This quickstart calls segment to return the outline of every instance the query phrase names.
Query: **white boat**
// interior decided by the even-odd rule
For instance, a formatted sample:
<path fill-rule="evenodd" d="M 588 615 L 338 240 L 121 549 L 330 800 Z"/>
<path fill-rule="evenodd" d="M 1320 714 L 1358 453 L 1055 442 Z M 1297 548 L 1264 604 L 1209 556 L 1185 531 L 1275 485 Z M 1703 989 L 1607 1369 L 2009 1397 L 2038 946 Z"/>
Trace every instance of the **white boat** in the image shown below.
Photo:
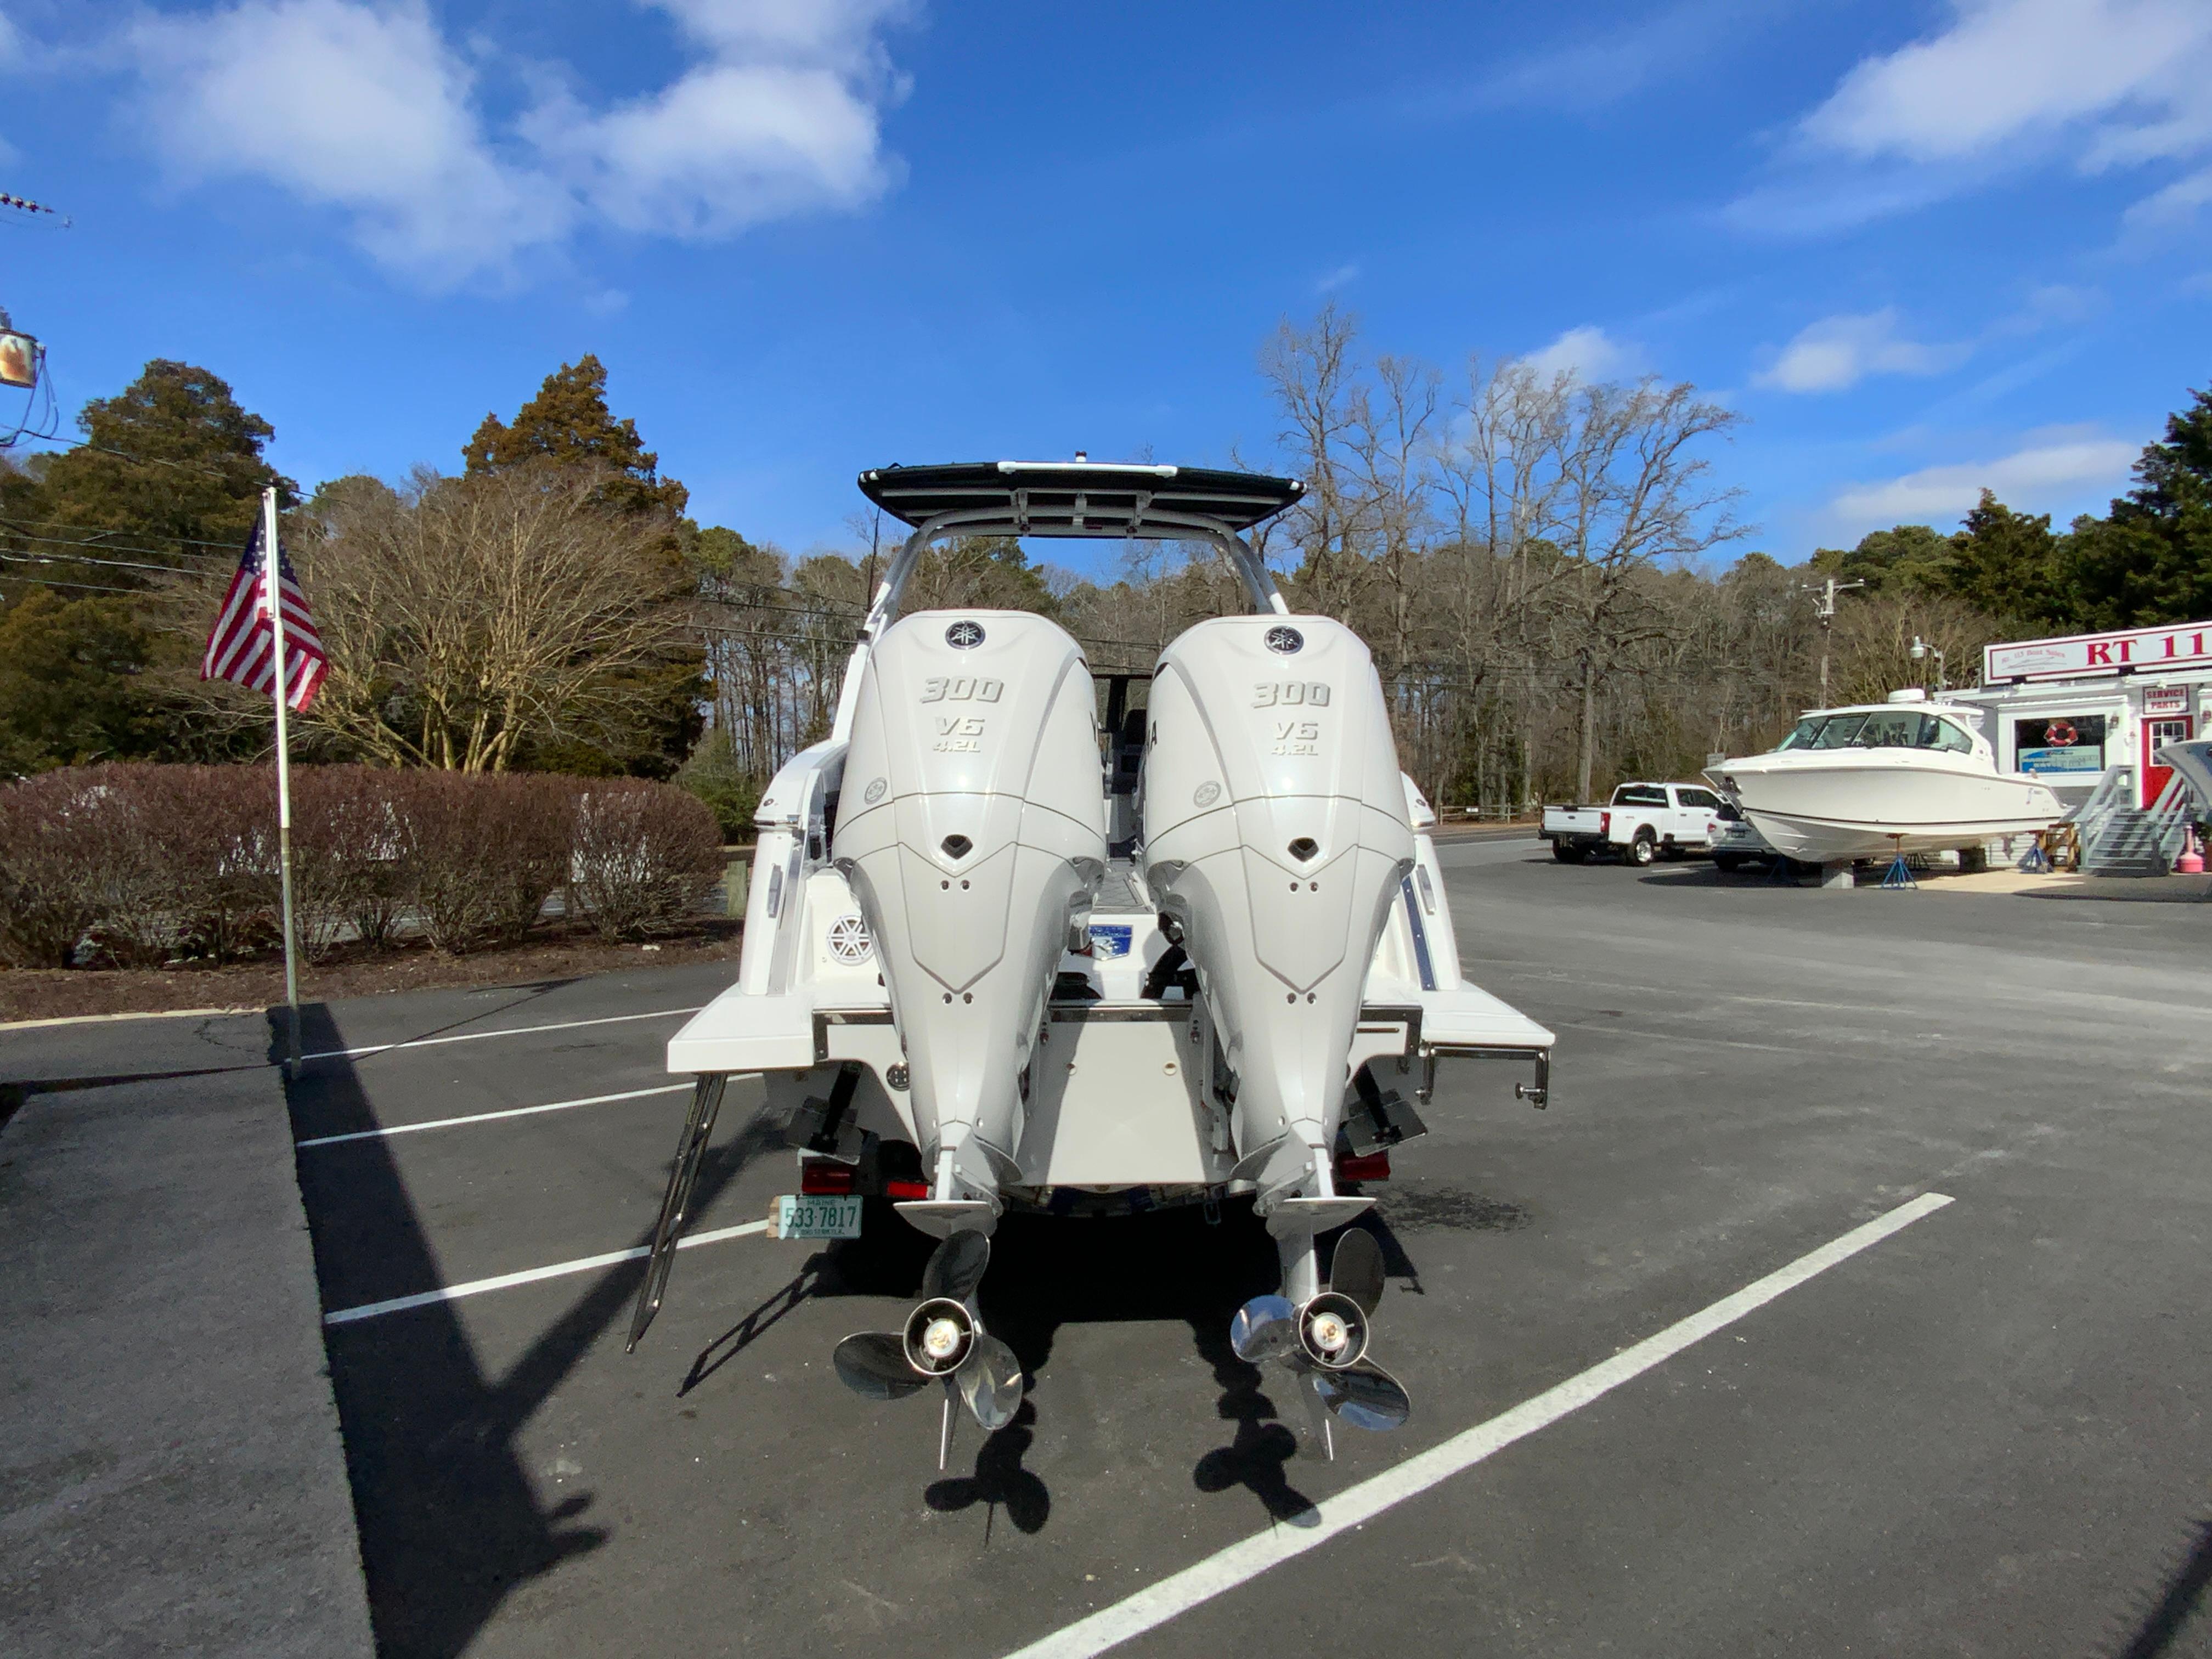
<path fill-rule="evenodd" d="M 2000 771 L 1972 709 L 1927 699 L 1923 690 L 1893 692 L 1887 703 L 1852 705 L 1808 712 L 1775 751 L 1728 760 L 1705 772 L 1717 787 L 1735 797 L 1748 819 L 1776 848 L 1797 861 L 1821 864 L 1911 852 L 1978 848 L 1991 839 L 2045 829 L 2064 816 L 2065 808 L 2050 789 L 2030 775 Z"/>

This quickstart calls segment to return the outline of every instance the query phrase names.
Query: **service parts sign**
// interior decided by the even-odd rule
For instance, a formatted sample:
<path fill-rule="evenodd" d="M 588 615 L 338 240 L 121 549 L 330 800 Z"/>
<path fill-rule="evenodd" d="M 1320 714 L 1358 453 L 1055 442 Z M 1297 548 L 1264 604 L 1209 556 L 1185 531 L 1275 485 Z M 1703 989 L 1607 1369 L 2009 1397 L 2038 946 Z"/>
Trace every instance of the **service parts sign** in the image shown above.
<path fill-rule="evenodd" d="M 2212 622 L 1989 646 L 1984 649 L 1984 684 L 2001 681 L 2118 674 L 2126 671 L 2212 665 Z"/>

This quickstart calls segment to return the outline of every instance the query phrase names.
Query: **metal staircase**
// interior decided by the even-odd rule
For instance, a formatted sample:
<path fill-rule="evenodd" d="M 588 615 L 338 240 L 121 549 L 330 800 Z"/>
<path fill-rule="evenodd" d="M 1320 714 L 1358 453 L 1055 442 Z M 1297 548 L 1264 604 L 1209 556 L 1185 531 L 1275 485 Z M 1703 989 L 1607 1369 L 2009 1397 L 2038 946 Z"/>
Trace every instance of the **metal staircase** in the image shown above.
<path fill-rule="evenodd" d="M 2137 798 L 2135 767 L 2123 764 L 2108 768 L 2094 795 L 2070 816 L 2076 827 L 2085 873 L 2096 876 L 2135 877 L 2163 876 L 2170 872 L 2185 843 L 2188 826 L 2198 809 L 2195 794 L 2177 771 L 2169 780 L 2155 803 L 2147 810 L 2132 805 Z"/>

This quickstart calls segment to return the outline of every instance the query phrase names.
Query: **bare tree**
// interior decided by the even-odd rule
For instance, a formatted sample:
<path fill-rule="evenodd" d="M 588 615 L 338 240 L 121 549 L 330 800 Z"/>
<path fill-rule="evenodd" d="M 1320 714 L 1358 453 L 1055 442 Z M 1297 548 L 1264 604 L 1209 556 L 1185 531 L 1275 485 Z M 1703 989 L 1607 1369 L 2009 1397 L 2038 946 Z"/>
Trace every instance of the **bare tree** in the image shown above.
<path fill-rule="evenodd" d="M 689 623 L 681 577 L 666 556 L 672 525 L 661 514 L 614 511 L 599 501 L 599 476 L 580 469 L 521 468 L 460 480 L 421 472 L 400 492 L 361 479 L 334 495 L 326 520 L 301 550 L 302 576 L 313 597 L 331 672 L 306 722 L 340 745 L 377 763 L 471 771 L 503 771 L 527 740 L 595 736 L 626 718 L 627 676 L 655 667 Z"/>
<path fill-rule="evenodd" d="M 1331 304 L 1303 330 L 1284 321 L 1261 351 L 1260 367 L 1285 423 L 1277 436 L 1285 462 L 1306 485 L 1299 502 L 1285 515 L 1281 531 L 1303 556 L 1293 579 L 1304 605 L 1316 613 L 1348 619 L 1370 576 L 1363 545 L 1369 530 L 1368 505 L 1355 471 L 1346 464 L 1363 416 L 1354 350 L 1358 324 Z"/>
<path fill-rule="evenodd" d="M 1702 440 L 1728 432 L 1741 417 L 1721 405 L 1701 400 L 1687 383 L 1665 387 L 1649 379 L 1637 386 L 1577 386 L 1571 392 L 1571 428 L 1559 460 L 1563 479 L 1556 539 L 1567 563 L 1559 591 L 1571 629 L 1568 642 L 1577 684 L 1576 793 L 1586 800 L 1591 793 L 1600 687 L 1632 647 L 1666 634 L 1666 612 L 1651 605 L 1641 574 L 1661 562 L 1689 560 L 1747 532 L 1732 514 L 1742 490 L 1711 483 L 1711 460 L 1692 450 Z"/>

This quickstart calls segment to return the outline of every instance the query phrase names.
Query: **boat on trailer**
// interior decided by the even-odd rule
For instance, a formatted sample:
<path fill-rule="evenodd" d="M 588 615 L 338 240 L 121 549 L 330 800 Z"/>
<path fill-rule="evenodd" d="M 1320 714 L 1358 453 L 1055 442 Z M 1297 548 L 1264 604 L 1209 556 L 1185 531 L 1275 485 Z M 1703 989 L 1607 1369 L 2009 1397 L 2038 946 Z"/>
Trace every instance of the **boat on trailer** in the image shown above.
<path fill-rule="evenodd" d="M 1238 1354 L 1290 1368 L 1329 1452 L 1332 1422 L 1384 1430 L 1406 1421 L 1411 1397 L 1367 1352 L 1384 1266 L 1371 1234 L 1343 1231 L 1324 1273 L 1316 1241 L 1358 1218 L 1392 1150 L 1419 1136 L 1442 1062 L 1506 1059 L 1532 1068 L 1516 1095 L 1546 1104 L 1553 1034 L 1464 978 L 1425 799 L 1399 768 L 1381 685 L 1365 645 L 1334 618 L 1292 614 L 1243 533 L 1298 500 L 1296 480 L 1170 465 L 1001 462 L 870 470 L 861 492 L 913 532 L 888 567 L 852 649 L 830 736 L 788 761 L 762 799 L 738 980 L 671 1039 L 667 1068 L 696 1079 L 629 1335 L 633 1349 L 661 1304 L 699 1163 L 730 1078 L 757 1075 L 800 1160 L 800 1192 L 777 1200 L 785 1234 L 853 1236 L 868 1196 L 937 1239 L 917 1303 L 895 1328 L 847 1337 L 833 1357 L 846 1385 L 879 1400 L 944 1387 L 940 1466 L 957 1404 L 988 1431 L 1011 1421 L 1024 1387 L 1018 1358 L 983 1327 L 977 1295 L 1000 1216 L 1110 1213 L 1249 1197 L 1279 1248 L 1281 1288 L 1237 1311 L 1230 1335 Z M 901 612 L 903 593 L 933 542 L 962 535 L 1180 539 L 1212 544 L 1240 575 L 1249 612 L 1200 622 L 1164 647 L 1151 676 L 1108 675 L 1103 735 L 1097 686 L 1079 644 L 1044 616 L 980 609 Z"/>

